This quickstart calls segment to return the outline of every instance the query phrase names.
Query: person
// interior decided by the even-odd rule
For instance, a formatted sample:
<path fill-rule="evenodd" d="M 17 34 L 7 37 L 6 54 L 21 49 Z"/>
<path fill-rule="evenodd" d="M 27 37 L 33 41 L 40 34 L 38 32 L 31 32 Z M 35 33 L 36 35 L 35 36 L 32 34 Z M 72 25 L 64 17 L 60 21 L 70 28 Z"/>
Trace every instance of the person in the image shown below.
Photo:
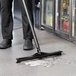
<path fill-rule="evenodd" d="M 1 17 L 2 21 L 1 19 L 2 23 L 1 21 L 2 29 L 2 35 L 3 39 L 1 43 L 0 44 L 0 49 L 5 49 L 11 47 L 12 45 L 13 33 L 12 35 L 13 29 L 13 24 L 12 9 L 12 4 L 13 0 L 1 0 Z M 23 34 L 24 42 L 23 49 L 26 50 L 32 50 L 33 49 L 33 45 L 32 41 L 33 37 L 31 29 L 29 25 L 29 24 L 26 13 L 24 7 L 23 2 L 22 4 L 22 0 L 18 0 L 21 7 L 22 18 L 23 30 Z M 32 21 L 34 21 L 33 18 L 33 11 L 32 4 L 32 0 L 25 0 L 26 5 L 28 10 L 29 15 L 33 25 L 34 22 Z"/>
<path fill-rule="evenodd" d="M 39 9 L 40 11 L 39 7 L 40 9 L 39 4 L 40 0 L 35 0 L 35 24 L 39 26 Z"/>

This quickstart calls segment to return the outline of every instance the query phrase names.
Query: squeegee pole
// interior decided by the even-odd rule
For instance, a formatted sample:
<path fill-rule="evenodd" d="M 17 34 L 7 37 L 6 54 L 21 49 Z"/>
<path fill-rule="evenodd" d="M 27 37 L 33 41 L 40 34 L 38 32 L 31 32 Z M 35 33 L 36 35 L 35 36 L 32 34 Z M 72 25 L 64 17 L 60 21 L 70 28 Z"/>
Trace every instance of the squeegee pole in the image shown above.
<path fill-rule="evenodd" d="M 41 52 L 41 51 L 37 37 L 34 29 L 30 18 L 29 15 L 27 8 L 27 7 L 24 0 L 22 0 L 24 7 L 24 8 L 26 12 L 27 17 L 29 22 L 30 27 L 34 38 L 35 45 L 37 49 L 38 54 L 42 53 Z"/>

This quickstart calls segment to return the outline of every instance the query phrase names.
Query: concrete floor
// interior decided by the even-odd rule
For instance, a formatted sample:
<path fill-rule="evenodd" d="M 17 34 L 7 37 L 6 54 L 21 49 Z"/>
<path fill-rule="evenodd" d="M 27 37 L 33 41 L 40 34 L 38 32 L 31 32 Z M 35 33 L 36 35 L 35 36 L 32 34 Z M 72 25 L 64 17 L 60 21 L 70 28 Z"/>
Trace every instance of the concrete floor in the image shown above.
<path fill-rule="evenodd" d="M 49 33 L 45 31 L 38 30 L 36 29 L 37 36 L 41 47 L 42 51 L 48 52 L 52 52 L 60 50 L 62 50 L 64 53 L 65 54 L 60 57 L 56 59 L 58 60 L 53 60 L 52 63 L 56 61 L 56 63 L 52 65 L 50 64 L 51 62 L 50 60 L 52 59 L 49 59 L 48 64 L 49 66 L 48 67 L 40 64 L 40 65 L 35 66 L 25 65 L 24 63 L 16 64 L 16 58 L 21 57 L 29 56 L 35 53 L 36 51 L 36 49 L 35 49 L 31 51 L 23 51 L 23 39 L 22 28 L 21 28 L 19 29 L 14 30 L 13 35 L 14 33 L 14 37 L 12 47 L 8 49 L 4 50 L 0 50 L 0 76 L 76 76 L 76 45 L 72 43 L 58 37 L 53 35 L 54 34 Z M 0 41 L 2 40 L 1 33 L 0 35 Z M 44 60 L 45 62 L 46 65 L 46 60 Z"/>

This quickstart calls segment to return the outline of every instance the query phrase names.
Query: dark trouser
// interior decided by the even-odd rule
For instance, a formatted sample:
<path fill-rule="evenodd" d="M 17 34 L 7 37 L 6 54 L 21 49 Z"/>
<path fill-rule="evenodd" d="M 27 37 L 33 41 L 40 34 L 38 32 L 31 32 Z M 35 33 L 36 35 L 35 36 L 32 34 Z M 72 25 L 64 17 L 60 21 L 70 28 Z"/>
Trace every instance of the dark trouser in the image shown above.
<path fill-rule="evenodd" d="M 1 0 L 1 10 L 2 24 L 2 33 L 3 39 L 12 39 L 13 37 L 12 33 L 13 29 L 13 23 L 12 10 L 12 1 L 14 0 Z M 28 39 L 26 38 L 32 39 L 33 38 L 32 34 L 28 21 L 24 8 L 22 1 L 23 0 L 18 0 L 21 7 L 22 18 L 23 30 L 23 35 L 24 39 Z M 32 4 L 32 0 L 25 0 L 25 2 L 27 6 L 28 11 L 30 16 L 30 18 L 32 22 L 33 25 L 33 15 Z"/>

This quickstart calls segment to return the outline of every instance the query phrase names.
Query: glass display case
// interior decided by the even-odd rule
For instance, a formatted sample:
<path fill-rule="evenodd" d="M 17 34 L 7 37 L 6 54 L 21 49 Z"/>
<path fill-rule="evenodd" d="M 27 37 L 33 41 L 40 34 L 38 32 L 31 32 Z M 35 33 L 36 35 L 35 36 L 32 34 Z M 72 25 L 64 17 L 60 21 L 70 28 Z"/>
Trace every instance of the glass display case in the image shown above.
<path fill-rule="evenodd" d="M 60 34 L 58 35 L 66 39 L 71 39 L 72 37 L 72 23 L 71 25 L 72 19 L 72 2 L 71 4 L 72 0 L 54 0 L 56 1 L 55 5 L 56 3 L 55 10 L 55 30 L 57 34 Z"/>
<path fill-rule="evenodd" d="M 67 34 L 69 34 L 70 22 L 70 0 L 56 0 L 56 11 L 55 16 L 56 14 L 56 20 L 55 18 L 56 21 L 55 26 L 56 28 L 54 29 L 59 30 L 66 33 Z M 61 6 L 61 7 L 60 8 L 60 6 Z"/>
<path fill-rule="evenodd" d="M 72 7 L 73 3 L 72 5 L 73 0 L 42 0 L 42 4 L 41 19 L 41 24 L 47 26 L 51 27 L 49 28 L 55 28 L 51 30 L 54 30 L 57 35 L 58 33 L 58 35 L 63 37 L 64 38 L 69 39 L 72 35 L 73 30 L 75 32 L 74 30 L 76 29 L 74 27 L 72 30 Z M 73 26 L 75 27 L 74 22 L 73 20 Z"/>

